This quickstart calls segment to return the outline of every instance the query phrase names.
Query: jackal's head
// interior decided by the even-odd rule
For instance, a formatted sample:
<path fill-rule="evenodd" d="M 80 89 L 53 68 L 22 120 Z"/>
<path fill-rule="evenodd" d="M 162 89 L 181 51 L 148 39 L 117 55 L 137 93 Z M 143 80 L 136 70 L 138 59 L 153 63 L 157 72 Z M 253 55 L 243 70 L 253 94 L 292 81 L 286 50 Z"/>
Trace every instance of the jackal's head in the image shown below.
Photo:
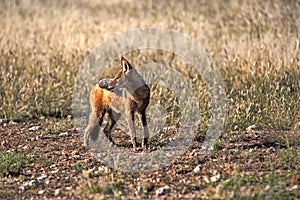
<path fill-rule="evenodd" d="M 122 85 L 122 83 L 132 76 L 134 74 L 131 72 L 135 71 L 130 63 L 123 57 L 121 59 L 121 67 L 122 67 L 120 71 L 116 74 L 114 78 L 108 85 L 110 87 L 116 87 Z"/>
<path fill-rule="evenodd" d="M 126 89 L 131 93 L 135 91 L 136 89 L 142 87 L 140 86 L 145 86 L 145 83 L 142 77 L 141 76 L 133 66 L 123 57 L 121 59 L 121 70 L 116 74 L 114 78 L 108 85 L 108 87 L 113 88 L 117 88 L 121 89 L 122 88 Z"/>

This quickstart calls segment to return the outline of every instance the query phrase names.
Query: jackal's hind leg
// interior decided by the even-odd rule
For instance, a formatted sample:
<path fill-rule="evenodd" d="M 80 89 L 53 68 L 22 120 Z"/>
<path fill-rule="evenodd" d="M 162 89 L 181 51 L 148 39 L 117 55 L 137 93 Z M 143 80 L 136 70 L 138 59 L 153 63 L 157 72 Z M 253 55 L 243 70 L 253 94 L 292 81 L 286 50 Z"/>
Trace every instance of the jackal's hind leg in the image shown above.
<path fill-rule="evenodd" d="M 84 146 L 86 147 L 88 146 L 88 142 L 90 137 L 94 139 L 92 140 L 96 140 L 98 136 L 100 128 L 102 124 L 104 115 L 105 115 L 105 110 L 104 110 L 99 113 L 101 114 L 97 116 L 96 113 L 92 113 L 89 118 L 89 122 L 87 128 L 85 129 L 84 136 Z"/>
<path fill-rule="evenodd" d="M 112 141 L 111 133 L 112 129 L 116 123 L 119 119 L 121 114 L 114 111 L 110 109 L 108 110 L 109 118 L 107 124 L 103 131 L 106 136 L 112 144 L 115 144 L 113 140 Z"/>
<path fill-rule="evenodd" d="M 90 135 L 95 135 L 95 132 L 99 131 L 99 127 L 98 122 L 96 115 L 91 115 L 89 118 L 89 122 L 87 128 L 85 129 L 84 136 L 84 146 L 87 147 L 88 145 L 88 143 Z"/>

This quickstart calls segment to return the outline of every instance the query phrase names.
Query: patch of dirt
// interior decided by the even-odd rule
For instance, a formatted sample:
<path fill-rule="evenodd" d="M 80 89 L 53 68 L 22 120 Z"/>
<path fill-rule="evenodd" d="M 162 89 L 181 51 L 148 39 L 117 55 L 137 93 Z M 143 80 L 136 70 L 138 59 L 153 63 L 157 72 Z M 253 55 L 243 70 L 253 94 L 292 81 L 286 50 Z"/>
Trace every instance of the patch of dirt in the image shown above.
<path fill-rule="evenodd" d="M 64 199 L 98 199 L 122 197 L 120 199 L 166 199 L 181 198 L 185 199 L 194 198 L 219 198 L 222 193 L 222 187 L 235 177 L 263 177 L 269 173 L 286 174 L 293 170 L 292 174 L 283 179 L 284 183 L 284 188 L 281 192 L 296 198 L 300 198 L 298 189 L 300 185 L 299 168 L 280 162 L 280 152 L 286 148 L 285 137 L 280 138 L 278 134 L 291 134 L 282 132 L 268 131 L 236 131 L 223 134 L 222 141 L 217 149 L 206 155 L 201 152 L 201 142 L 197 141 L 193 142 L 186 153 L 167 167 L 157 171 L 140 174 L 131 174 L 108 168 L 95 158 L 82 145 L 81 139 L 74 128 L 70 127 L 62 133 L 42 134 L 52 121 L 44 119 L 18 123 L 4 123 L 0 125 L 0 152 L 22 152 L 26 158 L 19 174 L 8 174 L 0 178 L 0 199 L 55 199 L 59 198 Z M 251 196 L 251 191 L 263 190 L 267 193 L 272 184 L 258 181 L 250 181 L 249 189 L 245 190 L 245 196 Z M 114 133 L 117 143 L 124 139 L 123 143 L 129 142 L 129 137 Z M 29 129 L 36 126 L 37 131 Z M 265 189 L 259 188 L 265 184 Z"/>

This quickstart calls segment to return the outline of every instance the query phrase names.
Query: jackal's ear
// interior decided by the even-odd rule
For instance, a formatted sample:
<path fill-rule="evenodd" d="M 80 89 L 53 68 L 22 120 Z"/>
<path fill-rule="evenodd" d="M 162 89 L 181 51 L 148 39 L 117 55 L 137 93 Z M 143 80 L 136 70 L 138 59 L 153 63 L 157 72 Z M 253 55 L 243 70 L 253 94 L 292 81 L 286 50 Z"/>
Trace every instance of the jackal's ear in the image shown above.
<path fill-rule="evenodd" d="M 123 57 L 121 59 L 121 63 L 123 70 L 124 73 L 132 69 L 132 67 L 130 63 Z"/>

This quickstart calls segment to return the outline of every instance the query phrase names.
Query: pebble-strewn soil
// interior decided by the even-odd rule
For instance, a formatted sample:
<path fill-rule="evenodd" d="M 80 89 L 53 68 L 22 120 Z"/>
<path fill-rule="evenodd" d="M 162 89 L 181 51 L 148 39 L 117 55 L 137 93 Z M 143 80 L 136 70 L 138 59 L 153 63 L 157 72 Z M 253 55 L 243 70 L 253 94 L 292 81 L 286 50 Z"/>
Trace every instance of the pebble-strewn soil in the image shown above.
<path fill-rule="evenodd" d="M 0 127 L 0 150 L 2 154 L 10 152 L 17 152 L 23 155 L 23 162 L 19 173 L 3 172 L 0 177 L 0 199 L 86 199 L 90 198 L 101 199 L 105 198 L 140 199 L 146 198 L 150 199 L 197 198 L 215 198 L 224 197 L 233 198 L 237 196 L 251 197 L 251 195 L 261 195 L 257 197 L 266 197 L 270 194 L 300 198 L 300 174 L 299 167 L 284 161 L 285 157 L 283 153 L 288 148 L 284 138 L 278 136 L 285 134 L 289 137 L 293 137 L 295 146 L 299 145 L 297 136 L 290 132 L 280 132 L 261 130 L 236 131 L 223 134 L 222 140 L 210 154 L 206 155 L 200 153 L 201 143 L 197 141 L 193 142 L 186 154 L 166 168 L 157 171 L 140 174 L 130 174 L 117 170 L 110 169 L 92 156 L 82 145 L 81 139 L 72 126 L 66 126 L 65 130 L 49 132 L 49 126 L 53 126 L 53 119 L 48 120 L 43 119 L 24 122 L 1 122 Z M 112 136 L 117 138 L 119 133 Z"/>

